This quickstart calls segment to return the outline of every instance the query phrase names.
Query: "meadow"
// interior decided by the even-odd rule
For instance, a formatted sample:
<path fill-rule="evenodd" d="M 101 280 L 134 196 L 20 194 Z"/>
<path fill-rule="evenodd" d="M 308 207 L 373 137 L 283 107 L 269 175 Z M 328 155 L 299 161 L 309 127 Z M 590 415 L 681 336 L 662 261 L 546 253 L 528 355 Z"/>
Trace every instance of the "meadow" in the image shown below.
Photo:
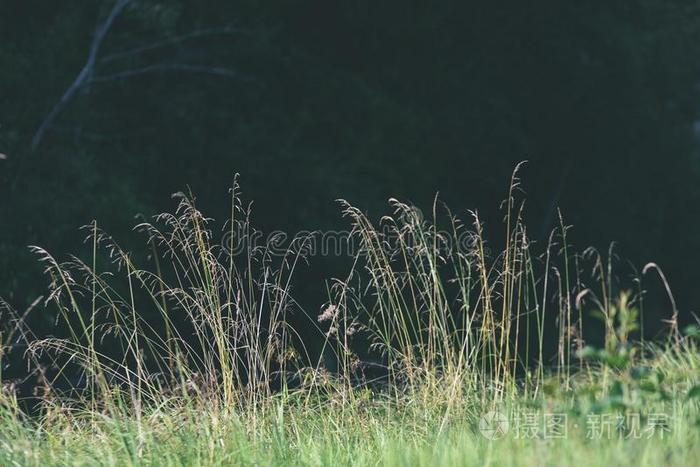
<path fill-rule="evenodd" d="M 477 212 L 455 215 L 437 201 L 429 214 L 392 198 L 389 214 L 376 221 L 345 201 L 340 205 L 350 227 L 347 275 L 327 280 L 325 304 L 309 311 L 294 299 L 295 271 L 313 256 L 315 233 L 304 233 L 284 243 L 274 236 L 261 243 L 252 226 L 250 205 L 242 203 L 237 179 L 230 190 L 231 218 L 219 225 L 198 210 L 191 195 L 176 194 L 177 209 L 135 226 L 150 257 L 142 266 L 94 222 L 84 228 L 92 257 L 59 259 L 41 247 L 32 247 L 51 282 L 48 292 L 25 311 L 3 302 L 0 373 L 19 359 L 28 370 L 23 382 L 1 375 L 4 384 L 0 397 L 0 464 L 9 465 L 695 465 L 700 457 L 700 327 L 679 324 L 679 312 L 661 268 L 653 263 L 619 272 L 614 249 L 573 251 L 568 240 L 569 229 L 563 217 L 544 243 L 531 240 L 524 218 L 524 204 L 516 168 L 503 205 L 502 240 L 491 241 Z M 663 333 L 650 339 L 644 331 L 652 307 L 663 306 Z M 54 335 L 35 335 L 29 323 L 36 313 L 56 319 Z M 650 300 L 646 289 L 650 283 L 661 296 Z M 19 389 L 31 380 L 31 396 Z"/>

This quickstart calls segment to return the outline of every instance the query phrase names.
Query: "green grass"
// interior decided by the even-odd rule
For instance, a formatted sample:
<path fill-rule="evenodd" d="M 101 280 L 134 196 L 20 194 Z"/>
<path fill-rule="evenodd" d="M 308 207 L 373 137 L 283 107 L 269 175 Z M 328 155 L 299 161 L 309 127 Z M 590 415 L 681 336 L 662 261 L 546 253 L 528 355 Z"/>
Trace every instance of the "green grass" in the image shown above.
<path fill-rule="evenodd" d="M 554 394 L 534 400 L 509 401 L 499 408 L 506 414 L 519 402 L 523 413 L 566 412 L 569 426 L 567 439 L 550 439 L 539 432 L 538 439 L 518 439 L 513 431 L 494 441 L 482 437 L 477 425 L 480 412 L 490 409 L 468 392 L 461 392 L 450 402 L 429 394 L 407 394 L 399 400 L 388 400 L 380 395 L 357 394 L 350 403 L 333 391 L 312 396 L 299 392 L 274 396 L 260 404 L 255 410 L 230 410 L 208 406 L 201 400 L 163 399 L 159 406 L 149 407 L 137 418 L 127 405 L 109 414 L 81 410 L 74 412 L 54 406 L 40 421 L 23 421 L 6 409 L 0 431 L 0 461 L 4 465 L 93 465 L 97 463 L 116 465 L 260 465 L 607 465 L 694 465 L 700 453 L 700 430 L 697 425 L 697 403 L 687 399 L 688 365 L 694 365 L 697 374 L 698 358 L 664 351 L 644 364 L 666 374 L 669 401 L 662 401 L 656 395 L 639 409 L 643 414 L 664 413 L 669 415 L 668 432 L 638 439 L 623 439 L 615 434 L 594 439 L 587 431 L 587 415 L 576 410 L 577 389 L 571 394 Z M 643 396 L 632 386 L 627 386 L 629 400 Z M 581 382 L 580 392 L 587 392 L 590 381 Z M 603 377 L 596 371 L 593 381 Z"/>
<path fill-rule="evenodd" d="M 35 248 L 52 280 L 43 312 L 60 318 L 55 336 L 34 336 L 26 318 L 42 311 L 38 305 L 21 315 L 5 304 L 0 359 L 16 358 L 18 346 L 37 379 L 39 411 L 27 416 L 9 380 L 0 393 L 0 464 L 5 465 L 586 465 L 693 465 L 700 456 L 700 355 L 697 349 L 697 328 L 678 329 L 678 312 L 661 269 L 650 263 L 627 284 L 616 282 L 614 254 L 602 255 L 591 249 L 574 254 L 563 219 L 543 246 L 531 241 L 523 221 L 516 169 L 504 207 L 504 240 L 497 252 L 486 242 L 483 224 L 474 212 L 468 226 L 436 203 L 429 221 L 413 207 L 391 199 L 392 213 L 376 225 L 355 207 L 342 203 L 358 248 L 349 254 L 349 274 L 327 283 L 328 300 L 319 311 L 307 311 L 294 300 L 294 273 L 314 239 L 306 235 L 282 249 L 273 242 L 253 246 L 249 212 L 240 202 L 237 184 L 232 190 L 231 218 L 225 225 L 221 241 L 189 197 L 181 196 L 177 211 L 137 226 L 151 255 L 147 266 L 139 265 L 93 222 L 88 228 L 93 254 L 89 261 L 73 258 L 61 263 L 42 248 Z M 645 282 L 660 279 L 668 293 L 668 334 L 654 342 L 643 342 Z M 508 429 L 492 440 L 483 416 L 496 412 L 510 421 Z M 82 383 L 65 384 L 70 374 L 80 374 Z M 234 249 L 240 239 L 249 240 L 244 248 Z"/>

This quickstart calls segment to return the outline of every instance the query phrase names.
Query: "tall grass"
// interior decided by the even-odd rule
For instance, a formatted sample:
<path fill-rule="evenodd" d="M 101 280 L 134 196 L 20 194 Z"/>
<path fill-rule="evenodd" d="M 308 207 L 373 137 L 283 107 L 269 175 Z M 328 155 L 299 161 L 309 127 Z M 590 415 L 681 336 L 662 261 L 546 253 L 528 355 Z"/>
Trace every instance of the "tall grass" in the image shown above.
<path fill-rule="evenodd" d="M 35 336 L 25 323 L 27 314 L 41 312 L 36 304 L 20 316 L 6 303 L 0 360 L 20 348 L 37 377 L 38 416 L 25 416 L 14 386 L 6 384 L 0 396 L 0 451 L 8 463 L 85 462 L 98 453 L 105 464 L 194 463 L 356 463 L 461 462 L 505 460 L 476 430 L 480 415 L 489 410 L 513 410 L 519 406 L 557 407 L 576 415 L 603 410 L 675 410 L 683 433 L 657 448 L 678 448 L 676 460 L 686 461 L 698 450 L 690 445 L 698 436 L 691 423 L 697 414 L 698 354 L 692 331 L 686 337 L 679 331 L 677 310 L 661 268 L 651 263 L 624 288 L 615 281 L 613 247 L 604 256 L 592 248 L 575 254 L 563 218 L 542 246 L 531 239 L 525 221 L 517 166 L 503 206 L 503 238 L 488 237 L 478 212 L 470 212 L 465 223 L 436 200 L 428 218 L 413 206 L 391 199 L 391 213 L 375 223 L 357 208 L 341 200 L 342 211 L 351 225 L 350 240 L 359 247 L 350 253 L 348 275 L 331 282 L 327 301 L 319 311 L 309 312 L 294 299 L 294 272 L 308 257 L 312 234 L 298 236 L 281 250 L 278 237 L 257 245 L 249 206 L 242 204 L 237 179 L 231 190 L 231 216 L 218 233 L 189 196 L 176 194 L 177 209 L 136 226 L 151 257 L 141 266 L 94 222 L 85 228 L 93 256 L 87 261 L 74 257 L 62 262 L 40 247 L 33 247 L 51 280 L 43 312 L 58 316 L 57 337 Z M 646 343 L 641 333 L 645 275 L 655 270 L 669 294 L 669 340 Z M 651 448 L 609 446 L 600 452 L 601 463 L 633 451 L 650 463 L 665 456 Z M 580 433 L 567 447 L 554 447 L 552 452 L 568 458 L 587 444 Z M 524 441 L 508 445 L 516 455 L 537 456 L 537 447 Z M 590 315 L 601 319 L 600 326 L 591 327 Z M 304 332 L 289 323 L 306 321 Z M 537 457 L 523 457 L 522 463 L 535 463 Z"/>

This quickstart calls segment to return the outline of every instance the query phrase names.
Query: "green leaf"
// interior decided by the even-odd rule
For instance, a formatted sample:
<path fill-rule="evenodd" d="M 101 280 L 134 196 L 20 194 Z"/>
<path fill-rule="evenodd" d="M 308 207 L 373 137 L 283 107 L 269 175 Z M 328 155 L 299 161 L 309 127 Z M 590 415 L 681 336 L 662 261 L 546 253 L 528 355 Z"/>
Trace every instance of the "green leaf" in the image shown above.
<path fill-rule="evenodd" d="M 615 397 L 622 397 L 624 392 L 624 388 L 622 383 L 618 380 L 615 380 L 610 387 L 609 392 L 610 396 Z"/>
<path fill-rule="evenodd" d="M 691 324 L 684 328 L 684 331 L 683 331 L 686 336 L 696 338 L 700 338 L 700 327 L 696 325 Z"/>
<path fill-rule="evenodd" d="M 588 359 L 597 360 L 599 357 L 599 351 L 595 348 L 591 346 L 587 346 L 577 352 L 577 354 L 578 358 L 583 359 Z"/>
<path fill-rule="evenodd" d="M 649 381 L 645 381 L 645 382 L 640 383 L 639 388 L 643 391 L 651 393 L 655 393 L 658 392 L 658 388 L 654 383 Z"/>
<path fill-rule="evenodd" d="M 633 379 L 639 381 L 645 378 L 651 373 L 651 369 L 649 367 L 643 366 L 635 366 L 630 370 L 630 374 Z"/>
<path fill-rule="evenodd" d="M 688 392 L 687 397 L 688 399 L 695 398 L 700 398 L 700 385 L 695 385 L 695 386 L 691 388 Z"/>

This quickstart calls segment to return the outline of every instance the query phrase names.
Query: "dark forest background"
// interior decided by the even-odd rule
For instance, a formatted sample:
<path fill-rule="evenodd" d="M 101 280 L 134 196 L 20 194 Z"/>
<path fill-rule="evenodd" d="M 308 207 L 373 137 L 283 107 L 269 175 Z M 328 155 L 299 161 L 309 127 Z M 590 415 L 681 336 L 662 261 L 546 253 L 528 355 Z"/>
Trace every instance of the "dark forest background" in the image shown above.
<path fill-rule="evenodd" d="M 342 197 L 378 216 L 385 212 L 390 195 L 429 210 L 436 192 L 458 214 L 478 207 L 494 236 L 500 233 L 499 203 L 505 196 L 510 174 L 517 161 L 530 160 L 522 176 L 528 199 L 527 218 L 532 234 L 543 242 L 556 223 L 555 208 L 560 205 L 578 248 L 592 245 L 605 249 L 611 240 L 619 241 L 619 254 L 640 267 L 652 260 L 664 267 L 686 321 L 697 304 L 697 273 L 700 262 L 700 170 L 696 130 L 700 100 L 700 2 L 675 0 L 491 2 L 451 1 L 268 1 L 132 0 L 117 12 L 98 45 L 95 39 L 121 0 L 0 0 L 0 201 L 0 294 L 21 309 L 45 290 L 41 267 L 25 246 L 38 243 L 59 256 L 88 251 L 78 227 L 95 219 L 125 245 L 142 241 L 130 232 L 138 213 L 148 216 L 174 207 L 170 194 L 190 186 L 205 214 L 223 221 L 229 209 L 227 191 L 234 173 L 239 171 L 245 198 L 254 201 L 254 223 L 263 230 L 341 229 L 347 225 L 334 199 Z M 314 310 L 326 299 L 323 278 L 344 273 L 344 261 L 330 258 L 310 264 L 296 289 L 303 303 Z"/>

